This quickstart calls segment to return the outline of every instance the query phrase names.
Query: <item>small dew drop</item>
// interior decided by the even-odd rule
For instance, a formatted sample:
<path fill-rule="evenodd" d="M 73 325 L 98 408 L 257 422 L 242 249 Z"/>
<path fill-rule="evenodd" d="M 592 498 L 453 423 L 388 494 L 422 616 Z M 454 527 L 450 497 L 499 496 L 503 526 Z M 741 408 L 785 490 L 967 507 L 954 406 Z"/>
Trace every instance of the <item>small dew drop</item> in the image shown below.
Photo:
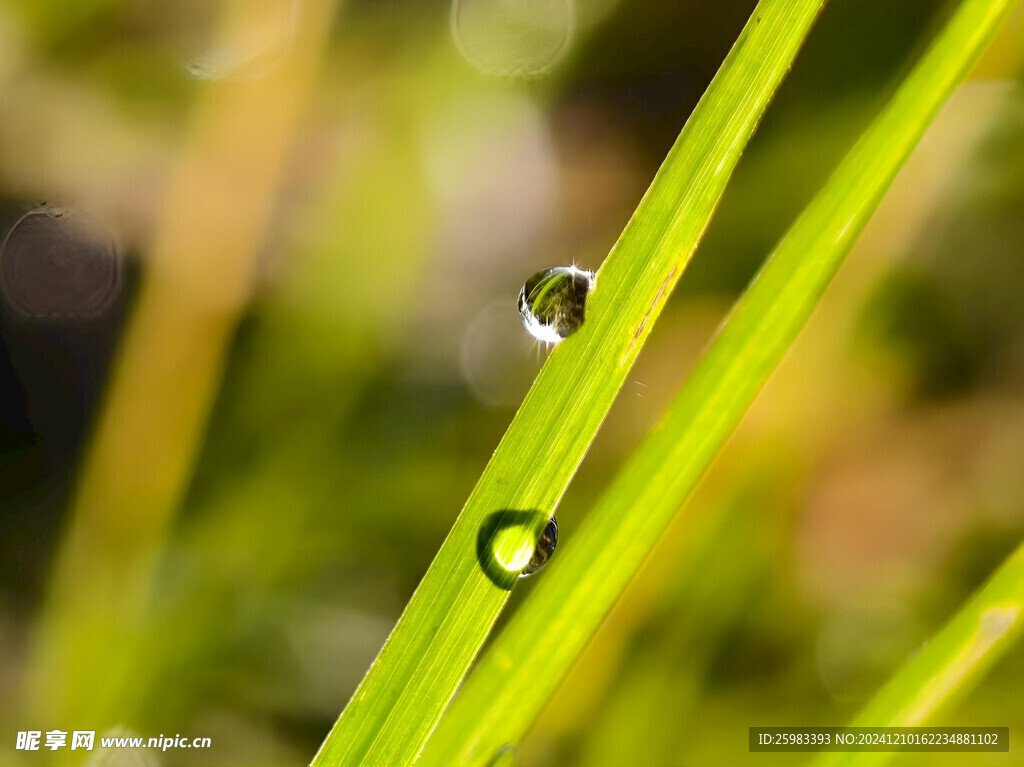
<path fill-rule="evenodd" d="M 558 526 L 555 518 L 551 517 L 546 526 L 527 565 L 521 570 L 519 578 L 527 577 L 543 569 L 553 553 L 557 544 L 558 534 Z"/>
<path fill-rule="evenodd" d="M 536 339 L 548 344 L 556 344 L 575 332 L 582 326 L 585 318 L 585 302 L 595 283 L 595 273 L 572 266 L 564 267 L 549 267 L 538 272 L 528 279 L 521 290 L 518 301 L 519 311 L 524 327 Z"/>
<path fill-rule="evenodd" d="M 482 524 L 477 534 L 477 556 L 484 573 L 496 586 L 510 591 L 518 579 L 535 573 L 543 568 L 552 555 L 557 542 L 558 529 L 556 520 L 537 510 L 502 510 L 489 515 Z M 535 536 L 538 527 L 542 522 L 545 526 L 538 540 Z"/>

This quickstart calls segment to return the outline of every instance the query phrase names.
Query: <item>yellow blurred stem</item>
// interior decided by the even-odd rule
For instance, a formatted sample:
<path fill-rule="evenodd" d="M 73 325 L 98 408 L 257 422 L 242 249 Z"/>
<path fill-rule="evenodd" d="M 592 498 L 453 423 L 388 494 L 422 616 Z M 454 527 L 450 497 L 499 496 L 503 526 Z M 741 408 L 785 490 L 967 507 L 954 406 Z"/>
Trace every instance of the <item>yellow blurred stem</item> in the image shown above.
<path fill-rule="evenodd" d="M 178 167 L 170 182 L 164 211 L 155 231 L 145 277 L 108 390 L 106 403 L 83 464 L 71 509 L 71 525 L 56 562 L 49 599 L 42 616 L 28 680 L 29 712 L 59 726 L 103 727 L 132 717 L 131 644 L 145 615 L 155 562 L 188 482 L 238 318 L 249 297 L 256 264 L 298 120 L 308 98 L 330 25 L 335 0 L 306 0 L 297 12 L 294 38 L 272 70 L 254 78 L 238 77 L 204 83 Z M 263 20 L 253 15 L 274 12 L 274 3 L 226 0 L 220 39 L 236 41 L 239 28 Z"/>

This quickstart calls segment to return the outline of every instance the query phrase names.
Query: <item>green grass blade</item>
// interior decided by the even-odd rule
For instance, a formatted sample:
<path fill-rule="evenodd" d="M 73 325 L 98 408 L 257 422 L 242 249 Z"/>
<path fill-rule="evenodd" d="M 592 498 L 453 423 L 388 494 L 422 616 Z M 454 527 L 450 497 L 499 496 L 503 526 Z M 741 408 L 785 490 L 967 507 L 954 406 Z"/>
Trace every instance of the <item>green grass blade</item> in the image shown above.
<path fill-rule="evenodd" d="M 486 531 L 496 531 L 494 547 L 502 555 L 531 550 L 594 437 L 667 298 L 698 243 L 740 155 L 770 99 L 786 73 L 824 0 L 762 0 L 680 135 L 637 210 L 600 270 L 583 327 L 553 351 L 379 656 L 314 759 L 314 765 L 357 764 L 409 764 L 418 755 L 504 605 L 515 576 L 484 569 L 477 547 Z"/>
<path fill-rule="evenodd" d="M 984 587 L 910 660 L 892 677 L 853 722 L 852 726 L 917 726 L 926 724 L 935 713 L 953 700 L 963 696 L 1014 643 L 1024 630 L 1024 543 L 999 567 Z M 819 767 L 863 767 L 883 764 L 896 755 L 891 752 L 831 752 L 823 755 L 814 763 Z"/>
<path fill-rule="evenodd" d="M 960 81 L 1014 4 L 1011 0 L 965 0 L 923 58 L 778 246 L 738 304 L 658 428 L 651 433 L 550 567 L 531 596 L 482 659 L 429 742 L 420 763 L 432 765 L 483 765 L 504 744 L 516 742 L 525 732 L 563 676 L 656 543 L 678 508 L 743 416 L 754 397 L 793 341 L 897 172 L 948 95 Z"/>

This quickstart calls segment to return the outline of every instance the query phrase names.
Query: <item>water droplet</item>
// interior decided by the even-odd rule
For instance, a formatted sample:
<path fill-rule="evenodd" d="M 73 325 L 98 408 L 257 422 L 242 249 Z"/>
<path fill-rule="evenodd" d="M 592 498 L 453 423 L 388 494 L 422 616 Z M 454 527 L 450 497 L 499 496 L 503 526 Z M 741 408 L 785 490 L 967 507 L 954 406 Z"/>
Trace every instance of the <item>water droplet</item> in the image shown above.
<path fill-rule="evenodd" d="M 528 576 L 542 569 L 551 556 L 557 542 L 557 524 L 554 517 L 548 517 L 540 511 L 504 510 L 490 515 L 481 526 L 477 538 L 477 549 L 478 559 L 486 575 L 497 586 L 509 590 L 519 578 Z M 539 539 L 536 532 L 542 521 L 546 524 Z"/>
<path fill-rule="evenodd" d="M 529 561 L 520 573 L 520 577 L 526 577 L 539 571 L 544 567 L 552 555 L 557 544 L 558 530 L 556 519 L 552 516 L 549 520 L 539 540 Z"/>
<path fill-rule="evenodd" d="M 535 338 L 545 343 L 556 344 L 575 332 L 584 322 L 585 302 L 594 285 L 595 276 L 592 272 L 570 267 L 552 267 L 539 271 L 527 280 L 520 293 L 518 303 L 520 315 L 525 328 Z"/>
<path fill-rule="evenodd" d="M 110 306 L 121 286 L 122 259 L 115 238 L 102 221 L 86 213 L 74 209 L 42 208 L 27 213 L 12 228 L 0 250 L 0 290 L 9 306 L 24 317 L 43 319 L 79 319 L 96 317 Z"/>
<path fill-rule="evenodd" d="M 452 0 L 451 25 L 453 37 L 464 58 L 476 68 L 488 74 L 536 76 L 549 69 L 565 54 L 573 37 L 575 13 L 573 0 Z"/>

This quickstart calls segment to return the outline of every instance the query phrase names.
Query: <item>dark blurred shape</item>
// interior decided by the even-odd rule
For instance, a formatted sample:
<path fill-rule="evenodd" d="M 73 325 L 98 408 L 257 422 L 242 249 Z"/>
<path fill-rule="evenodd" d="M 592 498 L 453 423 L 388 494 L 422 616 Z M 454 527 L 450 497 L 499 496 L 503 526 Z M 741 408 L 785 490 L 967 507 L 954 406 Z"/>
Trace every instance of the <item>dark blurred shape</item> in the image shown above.
<path fill-rule="evenodd" d="M 96 216 L 61 208 L 40 208 L 23 215 L 10 229 L 0 253 L 0 334 L 6 354 L 0 366 L 0 392 L 5 404 L 0 415 L 12 427 L 0 436 L 0 496 L 8 500 L 0 517 L 0 580 L 29 597 L 38 589 L 70 487 L 72 470 L 101 395 L 134 282 L 109 229 Z"/>
<path fill-rule="evenodd" d="M 961 314 L 953 297 L 944 286 L 929 275 L 905 269 L 896 271 L 884 280 L 866 306 L 862 325 L 870 347 L 876 352 L 887 353 L 900 361 L 908 376 L 912 394 L 923 397 L 946 396 L 958 393 L 969 387 L 977 378 L 989 351 L 985 338 L 974 330 Z"/>
<path fill-rule="evenodd" d="M 95 317 L 107 309 L 118 294 L 121 284 L 122 260 L 114 238 L 104 224 L 93 216 L 73 209 L 41 208 L 25 215 L 9 233 L 0 252 L 0 283 L 6 303 L 16 312 L 26 317 L 57 320 Z"/>

